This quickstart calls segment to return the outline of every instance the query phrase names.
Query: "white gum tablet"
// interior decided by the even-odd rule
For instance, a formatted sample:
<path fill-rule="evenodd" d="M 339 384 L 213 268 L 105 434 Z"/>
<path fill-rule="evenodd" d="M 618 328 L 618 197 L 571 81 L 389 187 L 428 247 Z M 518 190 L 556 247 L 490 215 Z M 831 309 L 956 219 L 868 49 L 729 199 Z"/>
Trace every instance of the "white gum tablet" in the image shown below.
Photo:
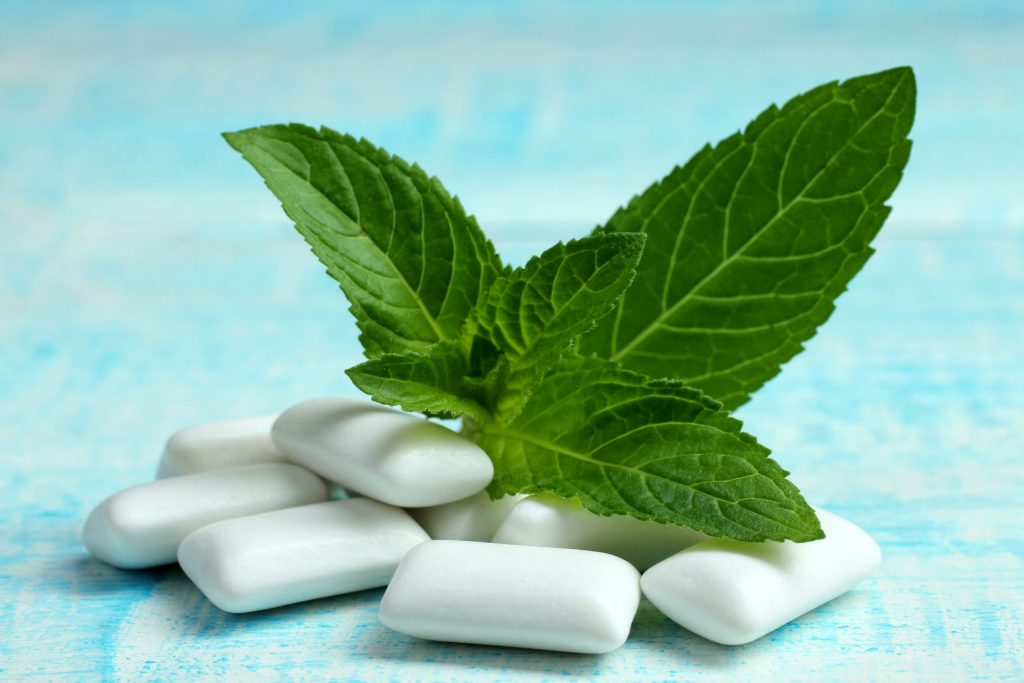
<path fill-rule="evenodd" d="M 403 510 L 368 498 L 354 498 L 274 511 L 225 521 L 204 527 L 186 537 L 178 549 L 178 560 L 185 572 L 202 592 L 219 608 L 228 612 L 249 612 L 386 585 L 404 555 L 413 547 L 430 539 L 421 527 Z"/>
<path fill-rule="evenodd" d="M 755 640 L 849 590 L 879 566 L 882 557 L 878 545 L 866 532 L 842 518 L 819 509 L 817 513 L 827 538 L 807 543 L 777 542 L 747 543 L 711 538 L 690 547 L 650 568 L 642 577 L 643 592 L 656 607 L 680 625 L 708 639 L 727 645 L 739 645 Z"/>
<path fill-rule="evenodd" d="M 416 546 L 403 558 L 383 598 L 379 613 L 380 621 L 394 630 L 424 639 L 586 653 L 605 653 L 619 648 L 627 638 L 639 601 L 638 571 L 624 560 L 607 554 L 571 549 L 534 547 L 475 542 L 435 540 Z"/>
<path fill-rule="evenodd" d="M 289 459 L 346 488 L 393 505 L 403 507 L 427 507 L 452 502 L 477 493 L 485 488 L 493 476 L 493 466 L 488 456 L 475 444 L 441 425 L 368 402 L 341 398 L 324 398 L 303 402 L 285 411 L 272 426 L 272 437 L 276 445 Z"/>
<path fill-rule="evenodd" d="M 686 528 L 645 521 L 625 516 L 604 517 L 587 511 L 578 503 L 549 495 L 533 495 L 519 502 L 508 514 L 493 538 L 494 542 L 527 545 L 573 548 L 609 553 L 623 558 L 642 570 L 708 537 L 700 533 Z"/>
<path fill-rule="evenodd" d="M 171 435 L 166 443 L 157 471 L 157 478 L 270 462 L 284 462 L 285 458 L 271 440 L 271 427 L 276 418 L 277 414 L 212 422 L 182 429 Z"/>
<path fill-rule="evenodd" d="M 438 506 L 408 509 L 409 514 L 425 529 L 432 539 L 445 540 L 490 541 L 508 513 L 523 496 L 507 496 L 493 501 L 485 491 L 454 502 Z"/>
<path fill-rule="evenodd" d="M 327 487 L 317 476 L 306 470 L 289 464 L 271 463 L 166 478 L 125 489 L 101 502 L 90 514 L 83 529 L 82 538 L 88 550 L 99 559 L 120 568 L 145 568 L 175 562 L 178 544 L 191 532 L 209 524 L 227 519 L 327 500 Z"/>

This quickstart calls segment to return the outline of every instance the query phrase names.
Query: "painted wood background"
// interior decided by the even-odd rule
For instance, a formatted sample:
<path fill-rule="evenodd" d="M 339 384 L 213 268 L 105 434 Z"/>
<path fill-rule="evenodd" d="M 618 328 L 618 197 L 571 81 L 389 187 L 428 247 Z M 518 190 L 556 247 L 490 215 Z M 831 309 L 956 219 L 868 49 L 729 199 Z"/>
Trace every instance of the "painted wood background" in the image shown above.
<path fill-rule="evenodd" d="M 885 3 L 872 0 L 856 4 L 632 3 L 387 4 L 382 7 L 268 4 L 0 3 L 0 645 L 0 680 L 867 680 L 1021 680 L 1024 663 L 1024 192 L 1024 11 L 1018 2 Z M 724 648 L 685 632 L 644 602 L 627 646 L 601 658 L 420 642 L 385 629 L 376 621 L 378 590 L 243 617 L 212 608 L 176 568 L 124 573 L 88 558 L 77 537 L 86 513 L 107 494 L 152 477 L 165 436 L 186 424 L 276 410 L 313 395 L 355 393 L 341 372 L 360 357 L 345 303 L 254 175 L 218 138 L 219 131 L 286 119 L 326 124 L 368 137 L 439 175 L 479 217 L 501 251 L 517 262 L 556 239 L 577 236 L 705 142 L 733 132 L 767 104 L 824 81 L 906 63 L 917 69 L 920 91 L 914 155 L 877 252 L 820 335 L 739 415 L 788 468 L 809 499 L 860 524 L 878 539 L 886 556 L 880 571 L 852 592 L 751 645 Z"/>

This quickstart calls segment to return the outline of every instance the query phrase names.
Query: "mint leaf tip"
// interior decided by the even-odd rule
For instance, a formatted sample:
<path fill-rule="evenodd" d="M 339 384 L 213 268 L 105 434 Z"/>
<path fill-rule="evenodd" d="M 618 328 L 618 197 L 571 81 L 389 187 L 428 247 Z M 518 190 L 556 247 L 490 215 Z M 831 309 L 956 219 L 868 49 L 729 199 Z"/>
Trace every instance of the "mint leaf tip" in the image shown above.
<path fill-rule="evenodd" d="M 582 352 L 621 362 L 626 367 L 655 377 L 674 376 L 708 391 L 730 409 L 736 409 L 798 353 L 834 311 L 834 302 L 872 254 L 871 243 L 890 212 L 885 204 L 899 183 L 911 149 L 908 135 L 914 119 L 916 85 L 911 67 L 898 68 L 825 84 L 761 113 L 746 129 L 698 152 L 693 158 L 620 208 L 597 233 L 644 232 L 649 236 L 634 282 L 615 310 L 581 341 Z"/>
<path fill-rule="evenodd" d="M 369 358 L 386 353 L 423 352 L 434 343 L 458 338 L 470 313 L 503 268 L 494 249 L 477 224 L 433 177 L 365 141 L 324 128 L 316 129 L 298 124 L 275 124 L 224 134 L 225 139 L 257 170 L 321 262 L 347 296 L 361 332 L 360 338 Z"/>

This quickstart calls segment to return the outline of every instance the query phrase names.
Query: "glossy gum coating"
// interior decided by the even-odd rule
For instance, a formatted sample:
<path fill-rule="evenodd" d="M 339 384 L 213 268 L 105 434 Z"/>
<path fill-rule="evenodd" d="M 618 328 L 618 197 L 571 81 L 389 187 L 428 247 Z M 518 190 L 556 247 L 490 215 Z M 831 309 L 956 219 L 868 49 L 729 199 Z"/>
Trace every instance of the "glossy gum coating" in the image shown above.
<path fill-rule="evenodd" d="M 403 507 L 427 507 L 452 502 L 472 495 L 484 489 L 493 477 L 493 466 L 488 456 L 475 444 L 439 424 L 398 412 L 370 402 L 340 398 L 322 398 L 303 402 L 285 411 L 272 426 L 272 437 L 276 445 L 289 459 L 346 488 L 393 505 Z"/>
<path fill-rule="evenodd" d="M 411 548 L 430 539 L 421 527 L 402 510 L 368 498 L 355 498 L 274 511 L 225 521 L 202 528 L 186 537 L 178 549 L 178 559 L 184 571 L 204 594 L 220 609 L 230 612 L 248 612 L 386 585 L 403 557 Z"/>
<path fill-rule="evenodd" d="M 93 555 L 110 564 L 123 568 L 145 568 L 175 562 L 178 545 L 189 533 L 209 524 L 231 518 L 327 500 L 327 487 L 317 476 L 306 470 L 289 464 L 271 463 L 166 478 L 128 488 L 105 499 L 89 515 L 82 533 L 83 542 Z"/>
<path fill-rule="evenodd" d="M 432 539 L 444 540 L 489 541 L 509 512 L 523 496 L 506 496 L 497 500 L 491 499 L 485 491 L 463 499 L 442 505 L 422 508 L 411 508 L 407 511 L 427 532 Z"/>
<path fill-rule="evenodd" d="M 643 593 L 658 609 L 684 627 L 708 639 L 727 645 L 739 645 L 755 640 L 847 591 L 877 568 L 882 560 L 878 544 L 857 526 L 824 510 L 816 509 L 827 538 L 807 543 L 779 542 L 746 543 L 721 539 L 710 539 L 690 547 L 650 568 L 642 577 Z"/>
<path fill-rule="evenodd" d="M 157 471 L 157 479 L 219 469 L 271 462 L 285 462 L 285 457 L 271 441 L 271 426 L 278 416 L 274 414 L 206 423 L 182 429 L 171 435 L 166 443 Z"/>
<path fill-rule="evenodd" d="M 625 642 L 639 603 L 639 573 L 628 562 L 610 555 L 579 550 L 460 541 L 429 541 L 411 550 L 402 561 L 383 598 L 378 616 L 386 626 L 415 637 L 435 640 L 542 649 L 594 654 L 613 651 Z"/>
<path fill-rule="evenodd" d="M 626 516 L 605 517 L 589 512 L 577 503 L 549 495 L 533 495 L 518 503 L 509 513 L 493 538 L 494 542 L 581 549 L 609 553 L 623 558 L 642 570 L 707 537 L 701 533 L 685 528 L 645 521 Z"/>

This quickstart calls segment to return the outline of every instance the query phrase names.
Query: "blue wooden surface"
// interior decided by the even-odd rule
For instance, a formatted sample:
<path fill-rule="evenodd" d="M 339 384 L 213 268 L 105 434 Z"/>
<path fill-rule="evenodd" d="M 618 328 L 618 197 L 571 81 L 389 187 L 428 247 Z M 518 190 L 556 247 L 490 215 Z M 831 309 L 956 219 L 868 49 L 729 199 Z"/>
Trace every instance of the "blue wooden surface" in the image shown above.
<path fill-rule="evenodd" d="M 1019 85 L 1024 20 L 1018 3 L 859 3 L 856 10 L 799 2 L 773 8 L 731 4 L 510 4 L 486 8 L 465 4 L 338 9 L 309 5 L 294 15 L 275 5 L 236 6 L 4 3 L 0 14 L 0 485 L 0 680 L 207 679 L 520 680 L 1021 679 L 1024 662 L 1024 435 L 1024 170 L 1024 91 Z M 592 657 L 419 642 L 385 629 L 375 621 L 379 590 L 246 616 L 228 616 L 209 605 L 176 568 L 124 573 L 89 559 L 77 539 L 84 516 L 103 496 L 152 476 L 165 435 L 186 423 L 274 411 L 311 395 L 355 393 L 341 372 L 360 357 L 345 304 L 251 171 L 217 137 L 218 131 L 278 120 L 323 122 L 370 138 L 438 173 L 479 217 L 501 251 L 517 262 L 555 239 L 577 236 L 705 141 L 725 137 L 766 104 L 825 80 L 903 63 L 916 66 L 921 91 L 913 160 L 875 255 L 818 338 L 739 414 L 788 468 L 810 500 L 860 523 L 880 541 L 886 557 L 879 572 L 852 592 L 751 645 L 725 648 L 687 634 L 644 602 L 627 646 L 607 656 Z"/>

